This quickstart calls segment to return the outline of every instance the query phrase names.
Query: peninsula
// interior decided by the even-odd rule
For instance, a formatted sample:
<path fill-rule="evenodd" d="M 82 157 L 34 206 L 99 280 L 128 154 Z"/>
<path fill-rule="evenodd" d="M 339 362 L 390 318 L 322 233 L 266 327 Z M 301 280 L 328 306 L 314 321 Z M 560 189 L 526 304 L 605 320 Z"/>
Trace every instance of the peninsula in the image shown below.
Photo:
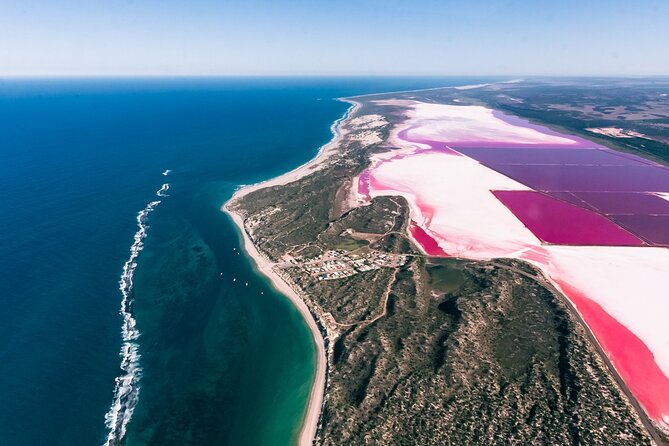
<path fill-rule="evenodd" d="M 299 309 L 313 332 L 318 356 L 317 371 L 298 444 L 486 444 L 502 437 L 514 443 L 543 442 L 598 444 L 666 444 L 669 425 L 669 353 L 663 315 L 669 314 L 661 279 L 669 274 L 669 147 L 667 83 L 616 80 L 617 94 L 593 81 L 558 82 L 534 80 L 374 95 L 343 99 L 353 104 L 345 116 L 333 125 L 334 137 L 310 163 L 275 179 L 239 189 L 224 208 L 240 229 L 246 250 L 258 267 Z"/>

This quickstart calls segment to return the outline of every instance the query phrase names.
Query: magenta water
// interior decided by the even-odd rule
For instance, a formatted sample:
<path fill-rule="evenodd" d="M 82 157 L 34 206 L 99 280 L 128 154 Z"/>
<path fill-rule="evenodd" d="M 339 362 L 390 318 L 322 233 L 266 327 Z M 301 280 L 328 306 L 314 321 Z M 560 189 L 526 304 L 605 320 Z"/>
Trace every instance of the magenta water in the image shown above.
<path fill-rule="evenodd" d="M 612 219 L 639 235 L 654 245 L 663 246 L 669 246 L 669 215 L 611 215 Z"/>
<path fill-rule="evenodd" d="M 661 198 L 659 196 L 648 193 L 620 192 L 571 192 L 574 196 L 603 213 L 608 214 L 646 214 L 669 215 L 669 201 Z"/>
<path fill-rule="evenodd" d="M 495 196 L 534 234 L 545 243 L 565 245 L 641 246 L 644 244 L 640 239 L 617 225 L 605 217 L 589 210 L 576 206 L 535 191 L 494 191 Z"/>
<path fill-rule="evenodd" d="M 575 192 L 557 191 L 544 192 L 550 196 L 566 202 L 597 212 L 600 211 L 592 205 L 577 196 Z"/>
<path fill-rule="evenodd" d="M 531 123 L 524 119 L 494 111 L 496 117 L 508 123 L 533 129 L 543 133 L 572 140 L 573 144 L 562 146 L 551 144 L 519 144 L 512 142 L 476 141 L 476 134 L 468 141 L 438 141 L 410 135 L 415 126 L 398 131 L 398 138 L 419 145 L 415 150 L 420 153 L 435 152 L 469 157 L 493 169 L 542 194 L 496 194 L 529 229 L 546 243 L 639 246 L 644 244 L 664 246 L 669 238 L 667 220 L 654 217 L 669 214 L 669 202 L 653 194 L 660 192 L 669 192 L 669 169 L 653 162 L 631 154 L 617 152 L 579 137 L 565 135 L 549 128 Z M 373 171 L 364 171 L 359 178 L 358 191 L 365 196 L 369 196 L 369 186 L 375 183 Z M 383 162 L 412 154 L 402 153 Z M 621 214 L 615 219 L 608 218 L 607 214 Z"/>
<path fill-rule="evenodd" d="M 647 162 L 626 157 L 611 151 L 593 148 L 585 148 L 569 150 L 558 148 L 544 148 L 540 149 L 532 148 L 460 148 L 458 151 L 486 165 L 505 164 L 546 165 L 582 165 L 605 166 L 648 166 Z"/>
<path fill-rule="evenodd" d="M 669 192 L 669 170 L 650 166 L 599 166 L 577 165 L 552 165 L 492 164 L 491 168 L 535 190 L 548 191 L 589 191 L 612 192 Z"/>

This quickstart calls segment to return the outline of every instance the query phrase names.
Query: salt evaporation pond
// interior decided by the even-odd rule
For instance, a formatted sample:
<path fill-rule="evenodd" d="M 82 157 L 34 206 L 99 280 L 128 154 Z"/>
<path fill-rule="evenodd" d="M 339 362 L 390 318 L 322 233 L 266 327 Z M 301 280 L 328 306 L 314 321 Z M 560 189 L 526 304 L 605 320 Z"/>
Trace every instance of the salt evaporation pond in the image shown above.
<path fill-rule="evenodd" d="M 574 245 L 636 246 L 640 246 L 644 244 L 640 239 L 600 214 L 535 191 L 493 191 L 494 195 L 534 234 L 542 241 L 553 244 Z"/>
<path fill-rule="evenodd" d="M 373 156 L 370 167 L 358 177 L 357 201 L 364 203 L 378 195 L 399 195 L 406 198 L 411 208 L 410 234 L 427 255 L 485 259 L 505 257 L 525 260 L 540 268 L 573 304 L 624 381 L 651 419 L 665 429 L 669 429 L 669 336 L 664 315 L 669 314 L 669 301 L 663 292 L 669 269 L 669 169 L 634 155 L 619 153 L 578 137 L 568 135 L 480 106 L 449 105 L 389 100 L 376 103 L 407 107 L 407 120 L 391 133 L 391 142 L 399 148 Z"/>

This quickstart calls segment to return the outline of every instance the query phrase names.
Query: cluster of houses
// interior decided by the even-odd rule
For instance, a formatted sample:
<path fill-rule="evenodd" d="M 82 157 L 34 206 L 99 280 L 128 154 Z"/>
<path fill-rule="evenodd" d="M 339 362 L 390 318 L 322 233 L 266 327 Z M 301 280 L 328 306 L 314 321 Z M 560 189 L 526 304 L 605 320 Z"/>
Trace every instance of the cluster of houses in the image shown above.
<path fill-rule="evenodd" d="M 403 265 L 407 262 L 409 256 L 373 251 L 368 251 L 361 255 L 348 253 L 347 251 L 339 250 L 332 250 L 325 252 L 316 258 L 306 262 L 301 265 L 307 272 L 314 276 L 319 280 L 326 280 L 339 279 L 357 274 L 359 272 L 375 270 L 384 267 L 395 267 Z"/>

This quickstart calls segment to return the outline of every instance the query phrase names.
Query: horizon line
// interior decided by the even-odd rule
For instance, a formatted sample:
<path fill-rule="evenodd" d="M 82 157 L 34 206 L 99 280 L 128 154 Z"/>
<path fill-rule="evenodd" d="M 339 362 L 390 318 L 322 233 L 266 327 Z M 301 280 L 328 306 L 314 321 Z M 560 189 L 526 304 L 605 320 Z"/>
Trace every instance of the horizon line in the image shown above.
<path fill-rule="evenodd" d="M 153 74 L 149 73 L 125 74 L 78 74 L 74 73 L 30 74 L 0 74 L 0 80 L 13 79 L 50 79 L 105 78 L 142 78 L 187 79 L 201 78 L 205 79 L 228 78 L 404 78 L 464 78 L 468 77 L 525 78 L 665 78 L 669 78 L 669 74 L 599 74 L 595 73 L 571 74 L 524 74 L 520 73 L 514 74 L 242 74 Z"/>

